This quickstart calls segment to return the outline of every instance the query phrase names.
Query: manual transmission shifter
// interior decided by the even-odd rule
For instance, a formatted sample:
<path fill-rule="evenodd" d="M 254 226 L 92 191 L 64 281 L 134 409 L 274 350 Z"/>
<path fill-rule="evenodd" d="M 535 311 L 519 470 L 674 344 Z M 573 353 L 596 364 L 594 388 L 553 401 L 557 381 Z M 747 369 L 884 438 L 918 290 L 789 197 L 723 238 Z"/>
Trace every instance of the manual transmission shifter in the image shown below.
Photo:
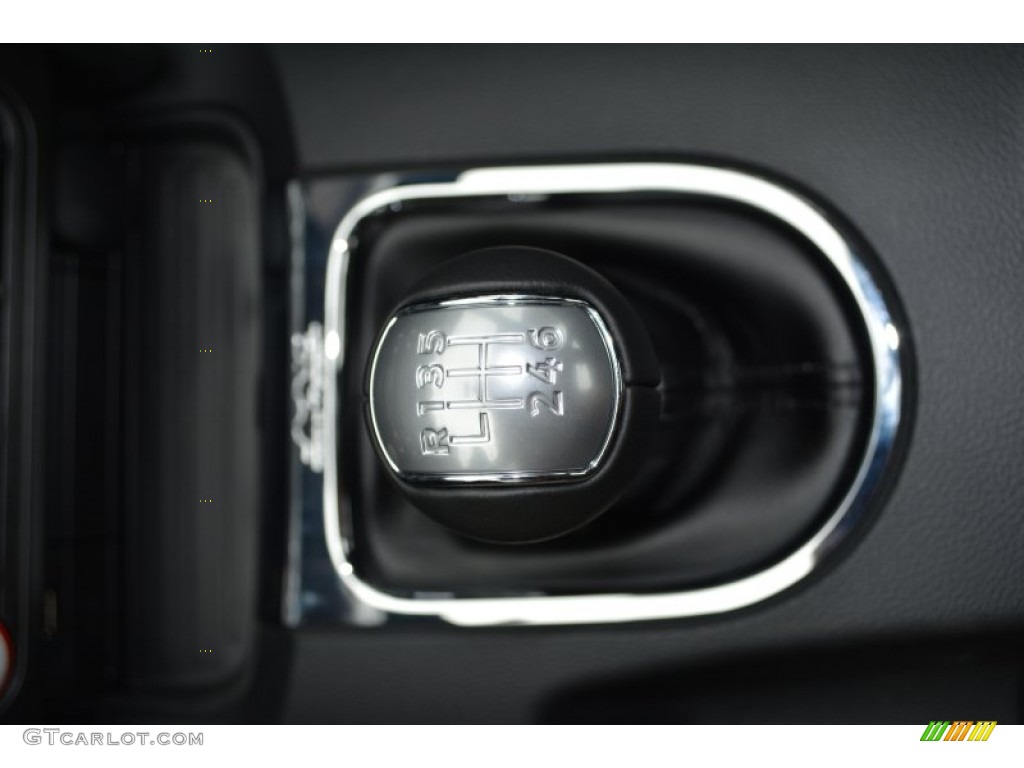
<path fill-rule="evenodd" d="M 624 297 L 600 275 L 563 255 L 532 248 L 500 247 L 473 252 L 444 263 L 428 275 L 391 315 L 375 343 L 368 370 L 369 425 L 376 448 L 398 483 L 415 505 L 445 526 L 476 539 L 508 543 L 546 540 L 578 528 L 604 512 L 623 494 L 642 456 L 645 437 L 657 422 L 659 372 L 653 349 L 642 323 Z"/>

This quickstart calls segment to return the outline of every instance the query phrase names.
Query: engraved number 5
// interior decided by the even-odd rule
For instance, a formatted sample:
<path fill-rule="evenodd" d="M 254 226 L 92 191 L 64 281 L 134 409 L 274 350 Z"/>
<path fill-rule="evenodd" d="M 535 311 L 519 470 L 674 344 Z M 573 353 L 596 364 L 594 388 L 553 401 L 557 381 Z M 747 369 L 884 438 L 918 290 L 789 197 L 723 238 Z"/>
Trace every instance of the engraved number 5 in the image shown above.
<path fill-rule="evenodd" d="M 441 332 L 437 330 L 432 330 L 427 333 L 418 335 L 417 350 L 417 354 L 431 354 L 429 353 L 441 354 L 445 351 L 446 343 L 446 336 Z"/>

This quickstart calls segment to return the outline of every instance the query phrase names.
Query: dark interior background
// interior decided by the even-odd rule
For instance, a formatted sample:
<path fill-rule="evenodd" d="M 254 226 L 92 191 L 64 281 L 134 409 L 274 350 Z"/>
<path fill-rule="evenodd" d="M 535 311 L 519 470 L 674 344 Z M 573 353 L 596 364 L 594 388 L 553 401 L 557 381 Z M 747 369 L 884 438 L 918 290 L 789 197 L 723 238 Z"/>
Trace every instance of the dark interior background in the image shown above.
<path fill-rule="evenodd" d="M 622 46 L 516 47 L 210 46 L 178 46 L 0 47 L 0 96 L 10 117 L 0 169 L 5 175 L 6 435 L 1 619 L 14 629 L 23 660 L 4 718 L 12 721 L 501 722 L 926 722 L 937 717 L 1020 722 L 1024 700 L 1020 647 L 1024 618 L 1024 411 L 1021 407 L 1024 243 L 1024 50 L 1013 47 Z M 286 182 L 295 177 L 429 166 L 654 158 L 723 162 L 771 172 L 839 212 L 876 253 L 900 298 L 913 345 L 912 422 L 898 472 L 870 526 L 827 568 L 775 600 L 726 616 L 622 626 L 471 630 L 419 625 L 286 631 L 280 624 L 288 407 Z M 231 238 L 203 259 L 208 222 L 158 202 L 168 188 L 198 199 L 209 189 L 238 191 Z M 239 345 L 205 369 L 186 354 L 206 344 L 188 323 L 205 316 Z M 213 640 L 232 651 L 201 662 L 179 650 Z M 207 493 L 232 502 L 182 514 L 182 503 Z M 209 417 L 182 424 L 182 402 Z M 237 549 L 192 546 L 221 535 Z M 182 269 L 159 273 L 168 259 L 181 259 Z"/>

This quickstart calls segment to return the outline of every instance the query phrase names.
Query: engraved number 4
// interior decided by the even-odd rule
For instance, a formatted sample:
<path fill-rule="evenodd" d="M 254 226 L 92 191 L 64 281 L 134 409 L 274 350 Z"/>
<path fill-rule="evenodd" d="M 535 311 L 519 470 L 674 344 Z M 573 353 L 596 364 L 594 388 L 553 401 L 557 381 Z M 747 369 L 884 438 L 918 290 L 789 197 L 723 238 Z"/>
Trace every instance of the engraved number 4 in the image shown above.
<path fill-rule="evenodd" d="M 527 363 L 527 370 L 529 374 L 548 384 L 554 385 L 557 381 L 557 374 L 563 370 L 563 363 L 556 358 L 552 357 L 547 357 L 544 361 L 536 363 Z"/>

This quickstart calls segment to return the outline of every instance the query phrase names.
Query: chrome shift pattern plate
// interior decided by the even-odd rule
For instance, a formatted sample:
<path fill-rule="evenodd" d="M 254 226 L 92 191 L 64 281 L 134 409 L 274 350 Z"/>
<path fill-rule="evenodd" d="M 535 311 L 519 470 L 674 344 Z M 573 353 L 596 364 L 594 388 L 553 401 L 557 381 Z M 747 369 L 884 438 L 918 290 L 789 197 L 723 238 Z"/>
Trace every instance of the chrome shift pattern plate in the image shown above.
<path fill-rule="evenodd" d="M 622 391 L 620 368 L 607 327 L 592 306 L 578 300 L 535 296 L 484 296 L 405 308 L 389 320 L 372 356 L 369 387 L 371 420 L 375 439 L 391 469 L 409 482 L 474 482 L 507 483 L 582 479 L 598 468 L 614 433 Z"/>

